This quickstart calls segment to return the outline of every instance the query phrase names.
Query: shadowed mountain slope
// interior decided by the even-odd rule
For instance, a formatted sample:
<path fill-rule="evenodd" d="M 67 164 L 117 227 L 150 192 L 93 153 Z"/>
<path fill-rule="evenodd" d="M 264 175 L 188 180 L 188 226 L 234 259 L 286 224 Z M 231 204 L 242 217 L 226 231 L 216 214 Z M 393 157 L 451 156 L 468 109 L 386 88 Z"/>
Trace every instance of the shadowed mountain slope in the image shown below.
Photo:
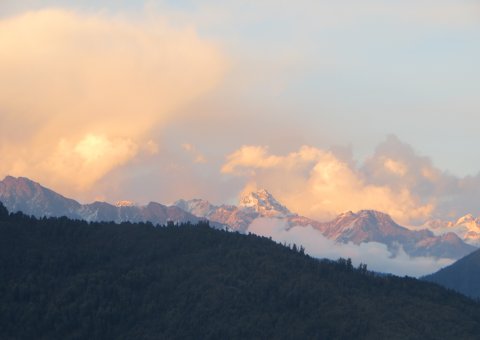
<path fill-rule="evenodd" d="M 480 298 L 480 250 L 478 250 L 461 259 L 449 266 L 442 269 L 435 273 L 424 277 L 423 279 L 427 281 L 434 282 L 443 286 L 457 291 L 468 296 L 475 298 Z"/>

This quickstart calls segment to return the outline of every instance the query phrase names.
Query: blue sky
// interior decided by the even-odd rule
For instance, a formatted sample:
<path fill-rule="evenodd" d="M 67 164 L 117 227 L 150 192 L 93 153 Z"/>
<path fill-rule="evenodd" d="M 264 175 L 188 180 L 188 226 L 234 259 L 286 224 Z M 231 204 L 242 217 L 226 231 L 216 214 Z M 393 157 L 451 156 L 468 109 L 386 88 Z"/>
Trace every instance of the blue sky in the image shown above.
<path fill-rule="evenodd" d="M 113 138 L 121 138 L 130 156 L 121 158 L 96 177 L 97 191 L 79 189 L 71 194 L 86 199 L 104 195 L 107 200 L 131 195 L 140 200 L 173 200 L 175 195 L 204 195 L 218 201 L 232 200 L 249 180 L 219 173 L 228 156 L 245 145 L 267 146 L 272 154 L 285 156 L 306 145 L 325 150 L 336 150 L 337 156 L 358 164 L 351 166 L 359 168 L 391 134 L 400 142 L 410 145 L 418 157 L 428 157 L 437 170 L 448 176 L 476 176 L 480 169 L 480 158 L 476 146 L 479 141 L 477 127 L 480 122 L 480 66 L 480 6 L 477 1 L 455 0 L 388 1 L 384 0 L 352 1 L 220 1 L 7 1 L 0 2 L 0 18 L 7 20 L 29 12 L 54 8 L 71 11 L 82 17 L 95 16 L 114 18 L 136 25 L 140 22 L 162 21 L 172 30 L 195 32 L 195 43 L 213 46 L 223 66 L 209 88 L 172 109 L 167 120 L 152 120 L 148 131 L 125 137 L 120 133 L 69 142 L 77 146 L 86 141 L 111 145 Z M 163 196 L 153 192 L 140 194 L 142 183 L 152 181 L 165 188 L 171 180 L 168 171 L 158 162 L 178 165 L 182 170 L 173 174 L 181 182 L 204 182 L 191 192 L 175 191 L 175 185 Z M 140 139 L 148 140 L 160 150 L 151 158 L 129 149 L 130 143 L 141 145 Z M 205 162 L 186 164 L 193 153 L 201 154 Z M 18 171 L 19 165 L 0 169 L 4 173 Z M 214 187 L 215 194 L 205 192 Z M 43 173 L 38 179 L 49 178 Z M 215 186 L 214 179 L 222 183 Z M 66 186 L 51 182 L 61 188 Z"/>

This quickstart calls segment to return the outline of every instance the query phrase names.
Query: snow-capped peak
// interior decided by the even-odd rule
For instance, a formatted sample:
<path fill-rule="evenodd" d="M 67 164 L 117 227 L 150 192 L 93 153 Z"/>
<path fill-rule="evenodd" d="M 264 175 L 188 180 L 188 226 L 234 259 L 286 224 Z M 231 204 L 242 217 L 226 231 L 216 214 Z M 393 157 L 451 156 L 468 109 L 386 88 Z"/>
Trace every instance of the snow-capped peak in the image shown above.
<path fill-rule="evenodd" d="M 348 211 L 339 215 L 332 221 L 330 223 L 344 228 L 347 227 L 349 228 L 356 225 L 366 225 L 364 224 L 373 225 L 396 225 L 396 224 L 389 215 L 378 211 L 372 210 L 361 210 L 356 212 Z"/>
<path fill-rule="evenodd" d="M 173 204 L 185 211 L 189 212 L 196 216 L 201 217 L 207 217 L 217 208 L 208 201 L 203 199 L 194 199 L 188 200 L 180 199 Z"/>
<path fill-rule="evenodd" d="M 456 227 L 463 227 L 467 233 L 469 235 L 465 235 L 465 238 L 472 239 L 478 239 L 480 236 L 480 218 L 475 218 L 472 214 L 468 214 L 458 219 L 455 224 Z"/>
<path fill-rule="evenodd" d="M 471 214 L 467 214 L 461 217 L 456 221 L 456 225 L 464 225 L 475 224 L 476 222 L 476 221 L 475 217 Z"/>
<path fill-rule="evenodd" d="M 270 217 L 282 217 L 289 216 L 293 215 L 287 208 L 276 200 L 266 189 L 261 189 L 255 192 L 251 192 L 241 197 L 239 204 L 240 208 L 248 209 L 252 209 L 259 213 L 261 216 Z"/>

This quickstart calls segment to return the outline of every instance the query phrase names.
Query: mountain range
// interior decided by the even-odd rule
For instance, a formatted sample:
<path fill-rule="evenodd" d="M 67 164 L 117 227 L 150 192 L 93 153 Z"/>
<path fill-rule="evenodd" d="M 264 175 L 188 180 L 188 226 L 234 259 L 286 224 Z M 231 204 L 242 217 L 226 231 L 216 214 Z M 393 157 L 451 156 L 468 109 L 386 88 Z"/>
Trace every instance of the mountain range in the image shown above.
<path fill-rule="evenodd" d="M 464 242 L 453 232 L 437 235 L 428 229 L 412 230 L 399 225 L 387 214 L 372 210 L 364 210 L 354 213 L 350 211 L 339 215 L 334 220 L 327 222 L 320 222 L 293 213 L 280 203 L 267 191 L 263 189 L 249 194 L 242 197 L 238 206 L 226 205 L 215 206 L 205 200 L 195 199 L 187 201 L 181 199 L 173 204 L 195 215 L 216 222 L 230 226 L 235 231 L 246 232 L 249 226 L 255 218 L 264 217 L 278 219 L 286 222 L 288 228 L 296 226 L 310 226 L 322 233 L 327 238 L 343 243 L 350 243 L 358 244 L 366 242 L 378 242 L 386 245 L 393 255 L 397 253 L 400 247 L 410 256 L 431 256 L 439 258 L 445 258 L 458 259 L 474 251 L 475 247 Z"/>
<path fill-rule="evenodd" d="M 151 202 L 144 206 L 139 206 L 123 201 L 115 205 L 104 202 L 95 202 L 83 205 L 73 199 L 67 198 L 35 182 L 23 177 L 16 178 L 8 176 L 2 181 L 0 181 L 0 200 L 10 212 L 22 211 L 23 213 L 37 217 L 54 217 L 65 216 L 72 219 L 79 219 L 91 222 L 96 221 L 113 221 L 118 223 L 123 221 L 138 222 L 151 222 L 155 224 L 165 224 L 170 221 L 178 223 L 189 222 L 198 223 L 201 219 L 175 206 L 166 206 L 155 202 Z"/>
<path fill-rule="evenodd" d="M 475 217 L 471 214 L 468 214 L 459 218 L 455 221 L 433 220 L 427 221 L 424 226 L 431 230 L 436 234 L 441 234 L 447 232 L 454 232 L 460 237 L 467 243 L 477 246 L 480 246 L 480 217 Z"/>
<path fill-rule="evenodd" d="M 149 221 L 155 224 L 165 224 L 169 221 L 177 223 L 189 222 L 196 223 L 201 220 L 209 220 L 212 227 L 246 233 L 251 223 L 258 218 L 269 218 L 284 222 L 288 229 L 297 226 L 311 226 L 329 239 L 342 243 L 353 243 L 376 242 L 385 244 L 394 256 L 401 247 L 409 256 L 430 256 L 441 258 L 458 259 L 476 250 L 474 246 L 467 244 L 453 232 L 436 235 L 429 229 L 411 230 L 399 225 L 387 214 L 371 210 L 364 210 L 357 212 L 346 212 L 327 222 L 320 222 L 294 213 L 278 201 L 266 190 L 262 189 L 242 196 L 238 205 L 214 205 L 204 199 L 178 200 L 170 207 L 152 201 L 145 206 L 138 206 L 128 201 L 121 201 L 114 205 L 104 202 L 96 202 L 89 204 L 82 204 L 72 199 L 67 198 L 35 182 L 23 177 L 18 178 L 7 176 L 0 184 L 0 200 L 12 212 L 20 211 L 37 217 L 64 216 L 74 219 L 80 219 L 88 221 L 141 222 Z"/>

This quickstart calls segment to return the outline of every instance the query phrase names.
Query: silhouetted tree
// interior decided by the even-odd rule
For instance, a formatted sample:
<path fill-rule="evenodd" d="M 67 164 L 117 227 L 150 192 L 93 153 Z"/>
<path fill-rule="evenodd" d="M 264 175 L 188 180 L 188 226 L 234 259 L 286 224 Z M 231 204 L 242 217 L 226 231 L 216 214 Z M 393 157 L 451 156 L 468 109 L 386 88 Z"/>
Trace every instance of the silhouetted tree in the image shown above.
<path fill-rule="evenodd" d="M 7 209 L 3 204 L 4 203 L 0 202 L 0 221 L 6 220 L 8 218 L 9 214 L 8 210 Z"/>

